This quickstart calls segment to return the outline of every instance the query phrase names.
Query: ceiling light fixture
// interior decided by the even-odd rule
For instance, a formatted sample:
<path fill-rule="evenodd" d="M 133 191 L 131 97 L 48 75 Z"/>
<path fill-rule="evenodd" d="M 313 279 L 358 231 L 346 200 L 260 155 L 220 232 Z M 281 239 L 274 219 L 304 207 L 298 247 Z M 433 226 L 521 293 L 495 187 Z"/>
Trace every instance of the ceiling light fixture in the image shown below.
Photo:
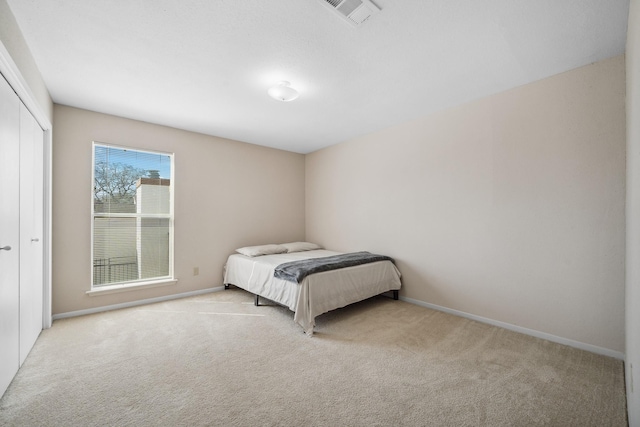
<path fill-rule="evenodd" d="M 274 99 L 280 101 L 286 102 L 291 101 L 297 98 L 299 94 L 296 90 L 291 87 L 289 81 L 280 81 L 277 85 L 272 87 L 267 91 L 269 95 Z"/>

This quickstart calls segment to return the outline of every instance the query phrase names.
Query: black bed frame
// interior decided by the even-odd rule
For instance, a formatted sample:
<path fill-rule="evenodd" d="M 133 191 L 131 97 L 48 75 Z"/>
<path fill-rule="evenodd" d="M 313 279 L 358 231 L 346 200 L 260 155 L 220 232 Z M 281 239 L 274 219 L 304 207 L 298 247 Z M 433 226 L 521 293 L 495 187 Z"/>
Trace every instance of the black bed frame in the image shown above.
<path fill-rule="evenodd" d="M 399 298 L 399 290 L 392 290 L 394 300 L 398 300 Z M 259 300 L 260 296 L 256 294 L 255 295 L 254 305 L 256 306 L 260 306 L 260 304 Z M 235 286 L 235 285 L 228 283 L 230 284 L 224 284 L 224 288 L 225 290 L 230 288 L 230 286 Z"/>

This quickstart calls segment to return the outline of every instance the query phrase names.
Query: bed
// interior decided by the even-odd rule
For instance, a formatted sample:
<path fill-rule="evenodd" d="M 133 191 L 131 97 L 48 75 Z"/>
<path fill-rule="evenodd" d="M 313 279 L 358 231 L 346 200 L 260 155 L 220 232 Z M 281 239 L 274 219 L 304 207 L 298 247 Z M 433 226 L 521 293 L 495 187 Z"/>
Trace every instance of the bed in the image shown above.
<path fill-rule="evenodd" d="M 226 290 L 231 285 L 241 288 L 255 295 L 258 306 L 260 296 L 285 306 L 294 312 L 294 319 L 308 335 L 312 335 L 316 316 L 389 291 L 393 292 L 394 299 L 398 299 L 398 291 L 401 287 L 401 274 L 391 259 L 378 261 L 310 274 L 302 279 L 300 283 L 275 277 L 276 267 L 297 261 L 340 256 L 340 252 L 330 251 L 308 242 L 295 242 L 281 245 L 266 245 L 242 248 L 228 258 L 224 271 L 224 284 Z"/>

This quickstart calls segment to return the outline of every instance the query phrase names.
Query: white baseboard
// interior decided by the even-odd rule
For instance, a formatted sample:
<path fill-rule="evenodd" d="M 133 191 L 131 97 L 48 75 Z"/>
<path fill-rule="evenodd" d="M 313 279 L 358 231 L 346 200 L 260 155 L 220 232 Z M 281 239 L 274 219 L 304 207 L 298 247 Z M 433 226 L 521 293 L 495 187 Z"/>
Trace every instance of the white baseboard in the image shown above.
<path fill-rule="evenodd" d="M 140 300 L 124 303 L 105 306 L 52 315 L 53 321 L 61 319 L 97 313 L 131 307 L 166 301 L 205 294 L 224 290 L 224 286 L 211 288 L 166 296 Z"/>
<path fill-rule="evenodd" d="M 601 355 L 625 361 L 625 357 L 624 353 L 593 345 L 584 343 L 542 332 L 495 320 L 444 307 L 414 299 L 401 296 L 399 299 L 406 302 L 435 310 L 458 316 L 499 327 L 516 332 L 547 340 L 553 342 L 584 350 Z"/>

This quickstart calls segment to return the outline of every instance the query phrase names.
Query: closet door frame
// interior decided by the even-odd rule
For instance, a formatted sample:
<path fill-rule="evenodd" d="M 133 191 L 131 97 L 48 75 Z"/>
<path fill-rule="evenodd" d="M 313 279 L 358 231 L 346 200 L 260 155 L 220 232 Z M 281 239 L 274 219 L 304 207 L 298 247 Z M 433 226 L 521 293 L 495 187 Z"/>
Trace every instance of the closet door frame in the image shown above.
<path fill-rule="evenodd" d="M 43 329 L 50 328 L 52 323 L 52 309 L 51 300 L 52 292 L 51 288 L 52 270 L 51 260 L 52 250 L 51 232 L 52 220 L 52 124 L 23 77 L 19 69 L 11 57 L 4 44 L 0 41 L 0 72 L 44 131 L 43 152 L 43 159 L 44 197 L 43 204 L 44 208 L 43 243 Z"/>

